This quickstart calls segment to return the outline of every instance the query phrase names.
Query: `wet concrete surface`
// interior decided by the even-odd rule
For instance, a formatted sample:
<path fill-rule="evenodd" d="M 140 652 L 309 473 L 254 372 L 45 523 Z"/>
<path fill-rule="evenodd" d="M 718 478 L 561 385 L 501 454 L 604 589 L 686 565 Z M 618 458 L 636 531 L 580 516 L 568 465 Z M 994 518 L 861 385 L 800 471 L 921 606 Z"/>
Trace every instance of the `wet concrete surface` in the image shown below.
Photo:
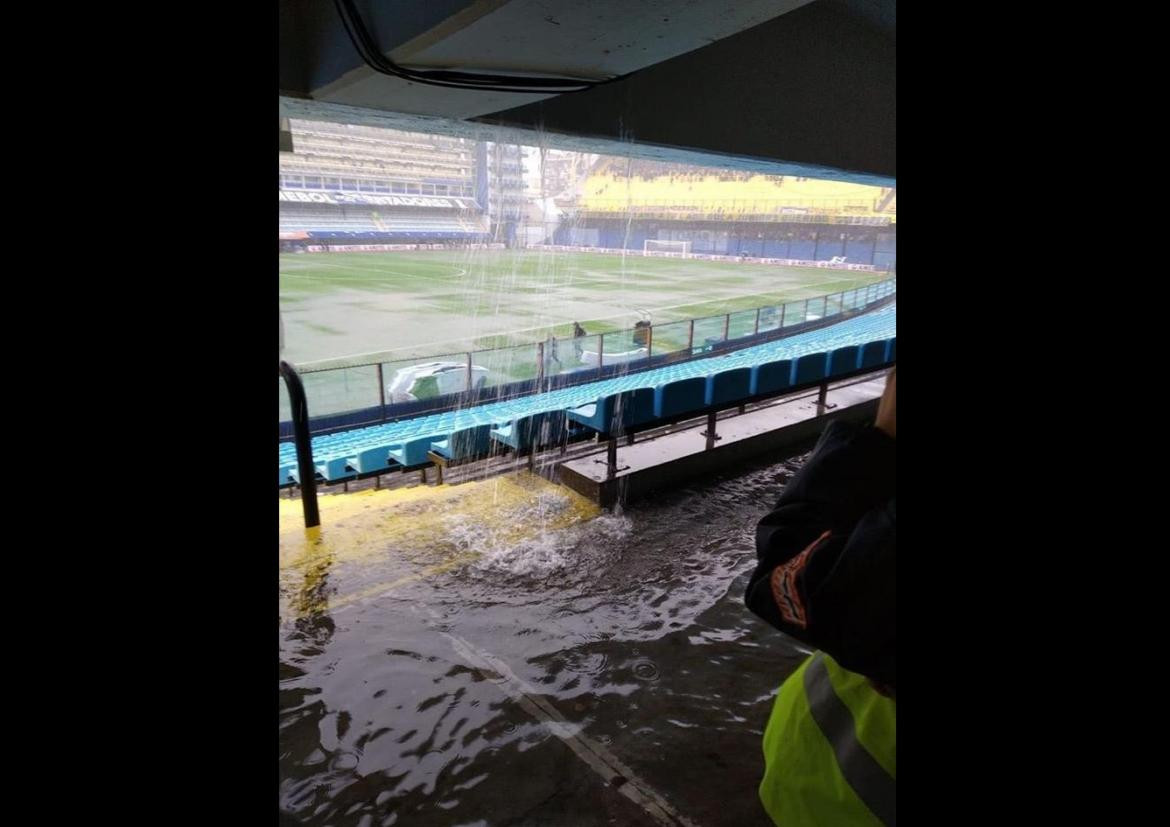
<path fill-rule="evenodd" d="M 760 739 L 777 687 L 804 657 L 797 644 L 753 616 L 743 605 L 743 591 L 754 562 L 754 525 L 773 503 L 800 460 L 790 460 L 654 497 L 617 514 L 602 512 L 571 491 L 524 473 L 462 485 L 322 497 L 323 532 L 307 537 L 296 524 L 297 504 L 282 502 L 280 676 L 280 808 L 288 823 L 347 825 L 769 825 L 755 793 L 763 768 Z"/>
<path fill-rule="evenodd" d="M 872 418 L 885 385 L 885 372 L 835 383 L 829 388 L 822 407 L 817 390 L 770 401 L 745 412 L 724 411 L 715 423 L 714 438 L 708 438 L 709 422 L 704 418 L 681 423 L 668 431 L 653 431 L 631 444 L 619 438 L 613 476 L 609 476 L 609 464 L 605 449 L 563 462 L 556 472 L 559 481 L 603 506 L 636 501 L 657 491 L 676 489 L 680 483 L 734 470 L 766 453 L 794 453 L 813 444 L 830 420 L 860 421 Z"/>

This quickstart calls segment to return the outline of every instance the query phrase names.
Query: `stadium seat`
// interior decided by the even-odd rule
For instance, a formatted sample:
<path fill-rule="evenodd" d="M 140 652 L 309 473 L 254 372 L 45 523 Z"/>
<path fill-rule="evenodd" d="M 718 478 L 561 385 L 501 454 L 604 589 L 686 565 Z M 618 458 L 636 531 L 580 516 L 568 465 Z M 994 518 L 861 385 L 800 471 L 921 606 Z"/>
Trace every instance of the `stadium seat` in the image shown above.
<path fill-rule="evenodd" d="M 857 370 L 859 355 L 859 348 L 855 344 L 837 348 L 830 352 L 828 356 L 826 372 L 826 376 L 838 376 Z"/>
<path fill-rule="evenodd" d="M 482 425 L 457 431 L 443 439 L 431 442 L 430 450 L 447 460 L 453 462 L 459 462 L 475 457 L 487 454 L 491 444 L 490 435 L 491 425 Z"/>
<path fill-rule="evenodd" d="M 864 343 L 860 348 L 858 365 L 859 369 L 863 369 L 877 366 L 885 363 L 885 358 L 888 342 L 883 340 Z"/>
<path fill-rule="evenodd" d="M 412 467 L 428 463 L 427 453 L 436 439 L 441 439 L 442 435 L 431 435 L 425 436 L 408 439 L 398 446 L 391 446 L 389 452 L 390 457 L 404 467 Z"/>
<path fill-rule="evenodd" d="M 624 433 L 627 429 L 641 425 L 654 419 L 654 390 L 650 388 L 638 388 L 606 396 L 586 405 L 567 410 L 566 414 L 570 421 L 577 423 L 598 432 L 617 436 Z"/>
<path fill-rule="evenodd" d="M 596 431 L 605 433 L 609 431 L 609 425 L 612 419 L 613 407 L 619 395 L 615 394 L 598 398 L 595 402 L 568 409 L 566 413 L 570 420 Z"/>
<path fill-rule="evenodd" d="M 735 403 L 749 397 L 751 385 L 751 368 L 745 367 L 736 367 L 707 376 L 705 390 L 705 402 L 706 406 Z"/>
<path fill-rule="evenodd" d="M 360 450 L 348 460 L 348 466 L 357 473 L 362 474 L 385 470 L 390 470 L 393 466 L 389 458 L 390 445 L 380 445 L 375 447 Z"/>
<path fill-rule="evenodd" d="M 491 430 L 491 438 L 519 453 L 526 453 L 532 450 L 562 444 L 570 434 L 570 423 L 564 411 L 552 411 L 516 419 Z"/>
<path fill-rule="evenodd" d="M 667 418 L 699 410 L 705 406 L 706 377 L 694 377 L 666 383 L 655 388 L 654 414 L 656 418 Z"/>
<path fill-rule="evenodd" d="M 345 480 L 354 476 L 354 472 L 350 471 L 347 466 L 347 460 L 343 457 L 337 457 L 320 462 L 315 462 L 315 467 L 318 474 L 326 481 L 331 483 Z"/>
<path fill-rule="evenodd" d="M 491 429 L 490 434 L 491 439 L 519 453 L 525 452 L 531 448 L 532 423 L 539 415 L 517 419 Z"/>
<path fill-rule="evenodd" d="M 614 433 L 623 433 L 630 428 L 642 426 L 656 418 L 655 409 L 655 402 L 656 394 L 655 389 L 648 387 L 641 387 L 623 393 L 616 404 L 615 415 L 617 422 Z"/>
<path fill-rule="evenodd" d="M 827 359 L 827 354 L 822 352 L 801 356 L 792 361 L 792 385 L 800 385 L 824 379 L 826 375 Z"/>
<path fill-rule="evenodd" d="M 790 386 L 792 377 L 792 367 L 790 358 L 768 362 L 752 367 L 749 391 L 752 396 L 775 393 Z"/>

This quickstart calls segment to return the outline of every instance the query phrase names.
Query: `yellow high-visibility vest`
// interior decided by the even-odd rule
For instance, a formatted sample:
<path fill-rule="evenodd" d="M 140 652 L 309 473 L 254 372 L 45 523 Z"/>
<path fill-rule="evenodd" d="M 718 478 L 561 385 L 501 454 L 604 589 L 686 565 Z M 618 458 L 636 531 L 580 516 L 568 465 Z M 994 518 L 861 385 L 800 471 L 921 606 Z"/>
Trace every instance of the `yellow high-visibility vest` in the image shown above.
<path fill-rule="evenodd" d="M 879 693 L 864 676 L 845 669 L 821 651 L 806 660 L 781 686 L 763 738 L 766 772 L 759 791 L 764 808 L 778 827 L 868 827 L 896 825 L 896 701 Z"/>

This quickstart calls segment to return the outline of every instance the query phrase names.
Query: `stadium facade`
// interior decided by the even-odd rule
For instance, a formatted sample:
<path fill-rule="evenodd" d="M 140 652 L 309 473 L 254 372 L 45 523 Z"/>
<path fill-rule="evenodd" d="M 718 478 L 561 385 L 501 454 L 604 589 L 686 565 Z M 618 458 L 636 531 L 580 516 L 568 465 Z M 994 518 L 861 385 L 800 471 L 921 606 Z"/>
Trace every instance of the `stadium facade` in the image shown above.
<path fill-rule="evenodd" d="M 290 124 L 294 151 L 280 153 L 279 228 L 281 250 L 294 251 L 357 245 L 442 245 L 497 242 L 511 244 L 516 236 L 516 225 L 523 206 L 523 171 L 521 149 L 517 146 L 347 124 L 291 119 Z"/>
<path fill-rule="evenodd" d="M 294 152 L 280 153 L 280 241 L 282 250 L 387 249 L 493 243 L 509 247 L 540 241 L 573 248 L 633 251 L 680 249 L 681 254 L 798 262 L 828 262 L 896 271 L 896 190 L 834 181 L 759 174 L 604 156 L 582 165 L 582 156 L 567 154 L 545 161 L 543 194 L 555 198 L 557 219 L 534 207 L 525 191 L 524 153 L 517 145 L 327 122 L 290 120 Z M 529 224 L 544 225 L 533 234 Z"/>
<path fill-rule="evenodd" d="M 804 178 L 763 175 L 674 164 L 601 157 L 581 185 L 580 194 L 553 235 L 555 245 L 643 252 L 649 242 L 674 242 L 691 254 L 867 265 L 883 270 L 896 270 L 896 189 Z"/>

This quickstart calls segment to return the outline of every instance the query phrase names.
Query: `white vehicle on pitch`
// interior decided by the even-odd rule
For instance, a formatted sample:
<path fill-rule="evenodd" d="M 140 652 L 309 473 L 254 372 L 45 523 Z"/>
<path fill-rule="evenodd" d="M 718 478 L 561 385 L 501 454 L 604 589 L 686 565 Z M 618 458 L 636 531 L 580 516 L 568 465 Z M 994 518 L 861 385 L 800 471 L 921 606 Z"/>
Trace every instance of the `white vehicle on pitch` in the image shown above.
<path fill-rule="evenodd" d="M 611 365 L 637 361 L 648 357 L 648 348 L 642 347 L 636 349 L 615 353 L 603 353 L 603 365 Z M 586 350 L 582 349 L 578 359 L 583 366 L 597 367 L 599 363 L 598 355 L 596 350 Z"/>
<path fill-rule="evenodd" d="M 444 395 L 463 392 L 468 389 L 468 367 L 467 363 L 445 362 L 435 362 L 410 366 L 397 371 L 387 388 L 389 402 L 396 403 L 416 401 Z M 473 365 L 470 370 L 472 387 L 478 391 L 484 386 L 489 371 L 484 367 Z"/>

